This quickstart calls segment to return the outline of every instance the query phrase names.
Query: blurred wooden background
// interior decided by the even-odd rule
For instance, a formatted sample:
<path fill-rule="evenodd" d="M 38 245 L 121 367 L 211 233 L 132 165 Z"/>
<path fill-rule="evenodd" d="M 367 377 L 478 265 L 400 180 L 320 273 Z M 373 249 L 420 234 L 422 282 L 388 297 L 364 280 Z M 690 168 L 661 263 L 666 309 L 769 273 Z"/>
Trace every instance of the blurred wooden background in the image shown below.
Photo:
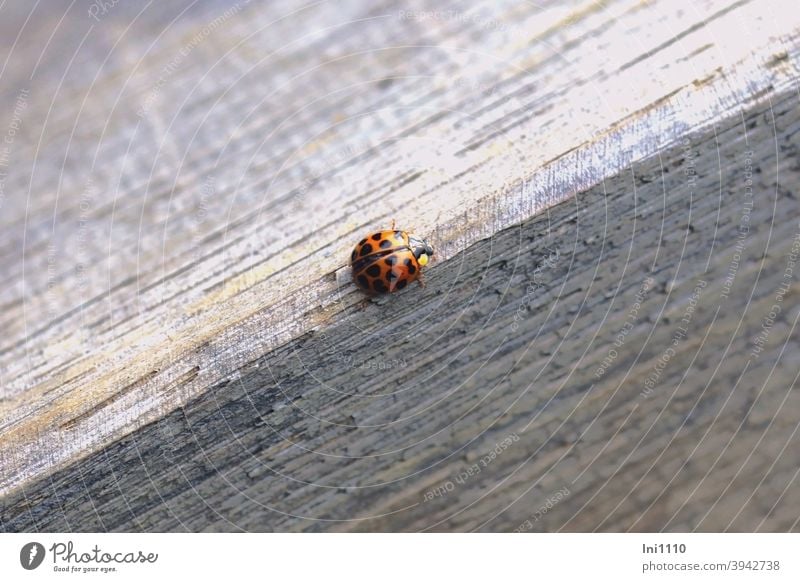
<path fill-rule="evenodd" d="M 342 530 L 394 531 L 798 530 L 798 509 L 797 258 L 800 253 L 798 72 L 800 27 L 790 2 L 616 2 L 382 3 L 53 3 L 46 9 L 14 1 L 0 10 L 0 275 L 0 525 L 5 531 Z M 350 283 L 344 266 L 355 241 L 394 219 L 429 239 L 437 250 L 424 289 L 413 288 L 383 303 L 367 302 Z"/>

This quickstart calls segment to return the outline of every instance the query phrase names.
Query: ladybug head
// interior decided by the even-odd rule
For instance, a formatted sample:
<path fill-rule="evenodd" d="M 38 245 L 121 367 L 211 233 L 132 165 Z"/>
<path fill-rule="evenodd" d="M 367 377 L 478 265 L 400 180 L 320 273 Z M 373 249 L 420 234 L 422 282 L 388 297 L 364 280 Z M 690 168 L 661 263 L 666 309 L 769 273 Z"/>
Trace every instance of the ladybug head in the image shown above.
<path fill-rule="evenodd" d="M 420 265 L 421 266 L 425 266 L 428 262 L 430 258 L 434 253 L 433 248 L 424 240 L 412 234 L 413 235 L 409 235 L 409 245 L 414 255 L 417 259 Z"/>

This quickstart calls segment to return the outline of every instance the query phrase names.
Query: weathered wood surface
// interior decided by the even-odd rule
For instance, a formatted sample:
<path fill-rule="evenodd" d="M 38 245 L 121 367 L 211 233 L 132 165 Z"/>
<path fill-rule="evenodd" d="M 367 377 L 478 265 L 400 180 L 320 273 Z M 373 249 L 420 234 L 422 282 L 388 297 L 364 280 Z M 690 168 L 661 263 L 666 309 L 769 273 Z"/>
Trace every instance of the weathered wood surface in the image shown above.
<path fill-rule="evenodd" d="M 8 120 L 22 97 L 21 123 L 4 169 L 0 268 L 7 280 L 2 289 L 2 524 L 6 530 L 270 530 L 358 529 L 377 530 L 798 529 L 796 371 L 796 284 L 786 268 L 798 231 L 797 23 L 779 16 L 788 4 L 707 3 L 687 14 L 670 3 L 606 5 L 464 7 L 426 18 L 423 5 L 364 9 L 323 4 L 291 15 L 286 7 L 208 5 L 153 33 L 126 33 L 135 15 L 110 12 L 84 36 L 71 28 L 83 67 L 59 69 L 55 56 L 28 80 L 20 71 L 38 59 L 37 45 L 9 50 Z M 394 219 L 413 225 L 438 247 L 426 289 L 405 293 L 382 305 L 366 305 L 337 270 L 362 232 Z M 762 327 L 774 303 L 782 306 L 773 324 Z M 753 176 L 752 199 L 745 195 L 746 174 Z"/>

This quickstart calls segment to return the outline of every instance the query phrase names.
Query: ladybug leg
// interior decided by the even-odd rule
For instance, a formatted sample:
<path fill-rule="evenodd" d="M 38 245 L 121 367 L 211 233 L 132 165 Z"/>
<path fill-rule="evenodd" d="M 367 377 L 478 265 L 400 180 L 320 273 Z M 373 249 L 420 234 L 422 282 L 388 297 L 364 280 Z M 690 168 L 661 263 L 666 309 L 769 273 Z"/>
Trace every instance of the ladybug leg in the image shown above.
<path fill-rule="evenodd" d="M 397 220 L 393 219 L 391 221 L 391 226 L 390 230 L 396 230 L 396 221 Z"/>
<path fill-rule="evenodd" d="M 417 280 L 421 287 L 425 289 L 426 285 L 423 274 L 420 272 L 418 276 Z"/>

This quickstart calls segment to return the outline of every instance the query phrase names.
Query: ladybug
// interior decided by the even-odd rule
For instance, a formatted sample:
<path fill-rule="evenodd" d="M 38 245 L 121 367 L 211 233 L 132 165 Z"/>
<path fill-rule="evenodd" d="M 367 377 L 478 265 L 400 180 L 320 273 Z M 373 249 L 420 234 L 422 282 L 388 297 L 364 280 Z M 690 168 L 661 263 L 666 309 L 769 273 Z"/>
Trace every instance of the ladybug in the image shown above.
<path fill-rule="evenodd" d="M 360 241 L 351 253 L 352 279 L 358 287 L 370 294 L 385 294 L 404 289 L 410 283 L 418 279 L 422 286 L 421 268 L 427 264 L 433 254 L 433 249 L 426 241 L 415 235 L 401 230 L 396 230 L 393 222 L 392 229 L 375 232 Z"/>

